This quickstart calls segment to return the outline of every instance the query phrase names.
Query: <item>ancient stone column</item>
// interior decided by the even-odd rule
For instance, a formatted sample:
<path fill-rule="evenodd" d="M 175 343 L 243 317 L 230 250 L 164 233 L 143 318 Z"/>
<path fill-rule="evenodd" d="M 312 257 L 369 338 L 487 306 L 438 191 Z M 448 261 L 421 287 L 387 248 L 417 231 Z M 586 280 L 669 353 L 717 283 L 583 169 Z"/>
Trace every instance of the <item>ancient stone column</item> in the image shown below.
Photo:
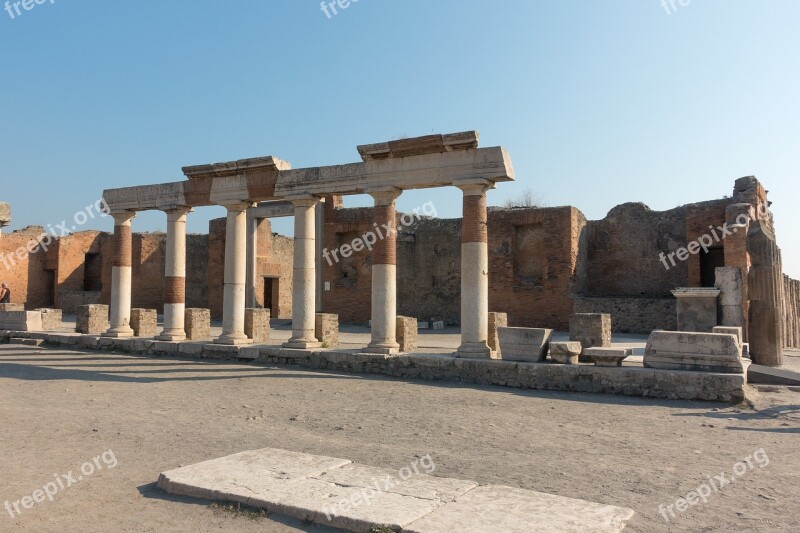
<path fill-rule="evenodd" d="M 214 343 L 232 345 L 251 344 L 250 340 L 244 332 L 245 310 L 245 300 L 247 240 L 247 216 L 246 211 L 252 204 L 245 202 L 238 202 L 225 205 L 228 210 L 226 228 L 224 281 L 223 316 L 223 333 Z"/>
<path fill-rule="evenodd" d="M 465 179 L 453 183 L 463 191 L 462 247 L 461 252 L 461 329 L 462 343 L 457 352 L 457 357 L 476 358 L 491 358 L 491 350 L 488 345 L 488 241 L 486 192 L 494 186 L 491 181 L 480 179 Z"/>
<path fill-rule="evenodd" d="M 748 234 L 747 245 L 752 263 L 748 276 L 749 314 L 749 337 L 751 357 L 755 363 L 768 366 L 780 366 L 782 362 L 782 348 L 784 342 L 782 338 L 782 275 L 777 271 L 780 264 L 779 253 L 771 227 L 763 220 L 753 221 Z"/>
<path fill-rule="evenodd" d="M 182 341 L 186 339 L 185 325 L 186 281 L 186 221 L 188 213 L 192 210 L 189 206 L 166 211 L 168 221 L 164 289 L 164 328 L 157 340 L 170 341 Z"/>
<path fill-rule="evenodd" d="M 303 349 L 316 348 L 322 346 L 315 337 L 316 282 L 315 223 L 316 206 L 319 200 L 311 195 L 287 198 L 295 205 L 294 267 L 293 274 L 292 309 L 292 337 L 284 346 L 288 348 Z"/>
<path fill-rule="evenodd" d="M 396 200 L 402 191 L 394 187 L 387 187 L 368 191 L 375 201 L 373 216 L 377 227 L 374 232 L 380 232 L 372 251 L 371 337 L 371 341 L 365 351 L 370 353 L 387 354 L 397 354 L 400 347 L 396 340 L 397 296 L 396 279 L 396 239 L 397 235 L 396 222 Z"/>
<path fill-rule="evenodd" d="M 247 253 L 246 296 L 246 308 L 256 308 L 256 279 L 258 251 L 258 230 L 259 220 L 254 217 L 251 210 L 248 210 L 247 219 Z M 269 303 L 265 303 L 265 307 L 269 305 Z"/>
<path fill-rule="evenodd" d="M 131 302 L 132 270 L 132 220 L 136 214 L 130 210 L 111 213 L 115 221 L 114 236 L 114 254 L 112 264 L 112 278 L 110 316 L 110 328 L 103 336 L 119 338 L 131 337 L 135 334 L 130 326 Z"/>

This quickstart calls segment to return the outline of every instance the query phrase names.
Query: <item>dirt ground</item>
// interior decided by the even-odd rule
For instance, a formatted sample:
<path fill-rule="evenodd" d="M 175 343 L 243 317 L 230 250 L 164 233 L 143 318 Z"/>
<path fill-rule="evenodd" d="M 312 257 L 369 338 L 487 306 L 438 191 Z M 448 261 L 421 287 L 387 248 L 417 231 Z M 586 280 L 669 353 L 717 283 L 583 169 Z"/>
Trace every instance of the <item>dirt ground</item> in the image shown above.
<path fill-rule="evenodd" d="M 637 512 L 626 532 L 691 531 L 797 531 L 800 520 L 800 391 L 765 387 L 755 397 L 755 409 L 706 403 L 655 401 L 608 396 L 526 391 L 315 372 L 294 369 L 51 350 L 0 345 L 0 503 L 17 501 L 59 478 L 71 472 L 77 479 L 82 465 L 106 452 L 106 456 L 90 465 L 93 472 L 15 517 L 0 508 L 0 531 L 212 531 L 323 532 L 332 530 L 279 517 L 258 518 L 222 510 L 208 502 L 168 496 L 154 486 L 161 471 L 250 449 L 271 447 L 345 458 L 372 466 L 400 469 L 427 453 L 436 461 L 436 475 L 518 487 L 632 508 Z M 762 469 L 756 459 L 732 482 L 666 523 L 658 505 L 668 506 L 714 476 L 734 477 L 735 465 L 762 449 L 770 463 Z"/>

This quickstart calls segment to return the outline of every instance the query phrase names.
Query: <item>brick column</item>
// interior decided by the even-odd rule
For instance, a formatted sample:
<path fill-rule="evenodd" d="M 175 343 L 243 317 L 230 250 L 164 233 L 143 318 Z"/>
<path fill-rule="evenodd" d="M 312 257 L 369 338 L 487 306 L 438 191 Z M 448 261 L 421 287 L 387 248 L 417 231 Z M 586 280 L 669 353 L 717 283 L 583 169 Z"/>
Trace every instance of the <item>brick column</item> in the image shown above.
<path fill-rule="evenodd" d="M 396 340 L 397 299 L 396 280 L 396 235 L 396 210 L 395 203 L 402 191 L 393 187 L 388 187 L 366 191 L 374 198 L 375 206 L 373 211 L 375 223 L 381 232 L 373 248 L 372 255 L 371 335 L 371 342 L 364 351 L 369 353 L 388 354 L 399 354 L 399 345 Z"/>
<path fill-rule="evenodd" d="M 457 357 L 474 358 L 491 358 L 491 350 L 488 345 L 488 244 L 486 192 L 494 186 L 491 181 L 480 179 L 466 179 L 453 183 L 463 191 L 462 247 L 461 252 L 461 329 L 462 343 L 457 352 Z"/>
<path fill-rule="evenodd" d="M 245 202 L 237 202 L 225 205 L 228 211 L 226 229 L 224 281 L 223 316 L 223 331 L 221 336 L 214 342 L 218 344 L 233 345 L 251 344 L 250 340 L 244 332 L 245 310 L 246 261 L 247 249 L 247 210 L 252 204 Z"/>
<path fill-rule="evenodd" d="M 112 263 L 112 278 L 110 316 L 110 328 L 103 336 L 120 338 L 125 337 L 132 337 L 134 333 L 130 325 L 131 303 L 132 265 L 132 220 L 136 214 L 130 210 L 112 213 L 115 222 L 114 235 L 114 255 Z"/>
<path fill-rule="evenodd" d="M 182 341 L 186 339 L 185 326 L 186 280 L 186 221 L 188 213 L 193 209 L 189 207 L 182 207 L 166 212 L 168 221 L 167 230 L 167 240 L 164 291 L 164 328 L 157 340 L 170 341 Z"/>
<path fill-rule="evenodd" d="M 292 337 L 284 346 L 288 348 L 303 349 L 316 348 L 322 346 L 315 337 L 316 279 L 316 255 L 315 232 L 316 206 L 319 200 L 311 195 L 288 198 L 295 206 L 294 262 L 293 279 L 292 304 Z"/>

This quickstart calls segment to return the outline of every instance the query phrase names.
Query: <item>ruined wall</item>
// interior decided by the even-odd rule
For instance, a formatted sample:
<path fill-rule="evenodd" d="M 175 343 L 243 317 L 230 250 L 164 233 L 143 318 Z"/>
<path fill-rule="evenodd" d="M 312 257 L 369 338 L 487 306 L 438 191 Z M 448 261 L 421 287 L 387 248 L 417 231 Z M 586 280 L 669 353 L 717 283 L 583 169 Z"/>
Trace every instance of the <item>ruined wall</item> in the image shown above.
<path fill-rule="evenodd" d="M 642 334 L 649 333 L 655 330 L 677 330 L 677 317 L 676 300 L 672 298 L 645 298 L 583 297 L 579 296 L 574 298 L 574 313 L 603 313 L 610 314 L 612 318 L 612 330 L 616 333 L 635 333 Z"/>
<path fill-rule="evenodd" d="M 489 311 L 508 313 L 509 325 L 514 326 L 568 329 L 569 319 L 573 312 L 573 302 L 571 295 L 582 290 L 586 284 L 585 259 L 581 254 L 581 245 L 586 224 L 585 216 L 575 207 L 490 209 L 488 222 L 489 236 Z"/>
<path fill-rule="evenodd" d="M 8 284 L 12 294 L 11 303 L 25 303 L 28 309 L 52 306 L 55 298 L 55 279 L 53 271 L 47 269 L 47 251 L 40 250 L 32 254 L 28 254 L 26 250 L 35 246 L 41 242 L 39 238 L 44 232 L 44 227 L 33 226 L 21 230 L 9 233 L 3 233 L 0 237 L 0 281 Z"/>

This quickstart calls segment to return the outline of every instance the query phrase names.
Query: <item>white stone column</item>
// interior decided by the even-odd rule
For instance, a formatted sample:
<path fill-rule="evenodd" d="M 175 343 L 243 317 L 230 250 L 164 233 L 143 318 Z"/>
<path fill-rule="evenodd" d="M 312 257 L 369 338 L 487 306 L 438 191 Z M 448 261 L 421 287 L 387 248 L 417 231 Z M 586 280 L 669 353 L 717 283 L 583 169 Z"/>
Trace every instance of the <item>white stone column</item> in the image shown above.
<path fill-rule="evenodd" d="M 288 348 L 305 349 L 321 347 L 321 343 L 315 338 L 316 280 L 316 265 L 315 222 L 316 206 L 319 200 L 311 195 L 287 198 L 295 205 L 294 267 L 293 274 L 292 309 L 292 337 L 284 346 Z"/>
<path fill-rule="evenodd" d="M 245 201 L 224 205 L 228 209 L 226 231 L 224 282 L 223 318 L 223 330 L 222 335 L 214 341 L 219 344 L 232 345 L 250 344 L 252 342 L 244 332 L 245 310 L 245 291 L 247 267 L 246 263 L 247 249 L 247 210 L 252 204 Z"/>
<path fill-rule="evenodd" d="M 132 220 L 137 213 L 130 211 L 120 211 L 111 213 L 115 221 L 114 236 L 114 255 L 112 265 L 112 278 L 110 316 L 110 328 L 103 336 L 117 338 L 132 337 L 134 333 L 130 325 L 132 277 Z"/>
<path fill-rule="evenodd" d="M 182 341 L 186 339 L 185 326 L 186 288 L 186 222 L 188 213 L 193 210 L 189 207 L 182 207 L 167 211 L 167 239 L 164 290 L 164 327 L 162 333 L 157 339 L 164 341 Z"/>
<path fill-rule="evenodd" d="M 246 298 L 246 308 L 255 308 L 257 299 L 256 294 L 256 281 L 258 254 L 258 225 L 259 220 L 254 217 L 252 213 L 252 208 L 247 211 L 247 253 Z M 270 307 L 266 303 L 264 307 Z"/>
<path fill-rule="evenodd" d="M 491 181 L 482 179 L 457 180 L 454 184 L 462 190 L 464 195 L 463 202 L 461 265 L 461 329 L 462 343 L 457 352 L 457 357 L 474 358 L 491 358 L 491 350 L 488 345 L 488 242 L 486 192 L 494 186 Z"/>
<path fill-rule="evenodd" d="M 403 191 L 393 187 L 387 187 L 367 191 L 375 200 L 374 219 L 381 233 L 373 247 L 372 254 L 371 338 L 371 342 L 364 352 L 390 355 L 398 353 L 400 347 L 396 340 L 397 294 L 396 285 L 396 200 Z"/>

